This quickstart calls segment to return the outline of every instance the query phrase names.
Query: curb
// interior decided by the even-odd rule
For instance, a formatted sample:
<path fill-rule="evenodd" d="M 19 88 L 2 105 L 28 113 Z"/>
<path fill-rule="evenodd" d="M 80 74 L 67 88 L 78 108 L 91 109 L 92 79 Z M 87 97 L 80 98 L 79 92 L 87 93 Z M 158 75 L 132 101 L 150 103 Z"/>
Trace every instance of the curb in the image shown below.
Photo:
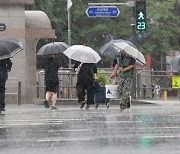
<path fill-rule="evenodd" d="M 79 105 L 78 100 L 76 99 L 58 99 L 57 101 L 57 105 Z M 132 105 L 148 104 L 155 104 L 155 103 L 143 101 L 141 100 L 132 100 Z M 119 105 L 119 103 L 120 99 L 110 99 L 110 102 L 108 102 L 112 105 Z M 35 105 L 44 105 L 44 100 L 42 99 L 36 99 L 34 102 Z"/>

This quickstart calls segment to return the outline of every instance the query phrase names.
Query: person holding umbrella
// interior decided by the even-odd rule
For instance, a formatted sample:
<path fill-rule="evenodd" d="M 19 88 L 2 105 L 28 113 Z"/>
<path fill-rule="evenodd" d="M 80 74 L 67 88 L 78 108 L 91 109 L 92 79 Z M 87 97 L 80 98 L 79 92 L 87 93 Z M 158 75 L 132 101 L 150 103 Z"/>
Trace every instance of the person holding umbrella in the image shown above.
<path fill-rule="evenodd" d="M 61 67 L 62 69 L 62 64 L 60 64 L 60 62 L 56 59 L 54 54 L 48 54 L 48 55 L 45 61 L 43 66 L 41 67 L 45 69 L 45 79 L 46 91 L 44 104 L 46 108 L 49 108 L 49 102 L 48 102 L 51 97 L 52 103 L 51 111 L 52 110 L 58 110 L 58 108 L 56 106 L 57 97 L 57 93 L 59 88 L 59 84 L 58 71 Z"/>
<path fill-rule="evenodd" d="M 98 63 L 101 59 L 97 52 L 90 47 L 83 45 L 73 45 L 67 49 L 63 52 L 67 57 L 76 61 L 75 65 L 74 66 L 75 71 L 79 74 L 77 76 L 76 91 L 77 89 L 78 102 L 81 103 L 81 104 L 80 108 L 82 109 L 86 103 L 86 109 L 88 109 L 90 108 L 90 104 L 94 104 L 94 96 L 93 83 L 93 79 L 95 79 L 98 77 L 96 76 L 97 70 L 96 63 Z M 87 104 L 85 101 L 85 92 L 87 92 Z"/>
<path fill-rule="evenodd" d="M 119 96 L 121 96 L 120 107 L 121 110 L 123 110 L 130 107 L 131 95 L 130 97 L 131 87 L 132 79 L 134 71 L 135 63 L 135 59 L 127 54 L 123 49 L 122 51 L 117 54 L 115 63 L 116 63 L 114 70 L 110 77 L 112 78 L 116 77 L 117 74 L 118 78 L 118 86 Z"/>
<path fill-rule="evenodd" d="M 49 108 L 49 102 L 48 102 L 51 97 L 52 103 L 52 105 L 51 110 L 55 110 L 59 109 L 56 106 L 57 97 L 57 93 L 59 89 L 59 85 L 58 70 L 62 68 L 62 65 L 58 59 L 56 58 L 55 57 L 56 54 L 60 54 L 69 47 L 66 43 L 62 42 L 53 42 L 42 46 L 37 53 L 37 55 L 42 56 L 47 56 L 47 57 L 43 64 L 42 63 L 42 68 L 46 69 L 45 70 L 45 78 L 46 92 L 44 104 L 46 108 Z"/>
<path fill-rule="evenodd" d="M 86 63 L 76 62 L 74 66 L 75 71 L 78 73 L 76 87 L 78 99 L 78 103 L 82 103 L 81 104 L 80 108 L 82 109 L 86 103 L 86 109 L 88 109 L 90 108 L 90 104 L 94 104 L 94 93 L 93 80 L 96 79 L 97 79 L 96 72 L 97 74 L 97 68 L 95 64 L 93 63 Z M 85 94 L 87 91 L 87 103 L 85 100 Z"/>
<path fill-rule="evenodd" d="M 0 114 L 1 112 L 1 111 L 5 111 L 5 85 L 8 78 L 8 72 L 10 72 L 12 67 L 12 63 L 10 59 L 11 58 L 8 58 L 0 60 Z"/>

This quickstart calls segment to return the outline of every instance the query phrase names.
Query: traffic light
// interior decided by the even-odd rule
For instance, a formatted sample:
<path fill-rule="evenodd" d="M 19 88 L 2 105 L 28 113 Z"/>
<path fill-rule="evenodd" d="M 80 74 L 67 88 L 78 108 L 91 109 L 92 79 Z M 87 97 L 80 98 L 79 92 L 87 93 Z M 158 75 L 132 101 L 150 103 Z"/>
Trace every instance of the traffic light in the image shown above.
<path fill-rule="evenodd" d="M 136 13 L 136 30 L 139 31 L 145 31 L 147 26 L 146 23 L 146 0 L 136 0 L 136 11 L 135 9 Z"/>

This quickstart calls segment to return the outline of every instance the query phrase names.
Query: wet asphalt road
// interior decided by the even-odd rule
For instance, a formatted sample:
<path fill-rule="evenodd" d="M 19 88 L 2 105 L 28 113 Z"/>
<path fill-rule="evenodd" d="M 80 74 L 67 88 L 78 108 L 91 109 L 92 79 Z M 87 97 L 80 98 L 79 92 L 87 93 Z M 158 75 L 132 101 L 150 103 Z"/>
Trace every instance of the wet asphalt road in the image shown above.
<path fill-rule="evenodd" d="M 100 106 L 97 110 L 93 108 L 89 110 L 84 109 L 80 110 L 78 105 L 70 106 L 69 105 L 59 106 L 59 111 L 52 111 L 49 109 L 45 109 L 44 106 L 36 105 L 23 105 L 19 106 L 15 105 L 7 105 L 6 112 L 0 113 L 0 154 L 50 154 L 50 153 L 54 154 L 58 153 L 63 154 L 117 154 L 121 153 L 125 154 L 158 153 L 169 154 L 180 153 L 180 104 L 170 105 L 152 105 L 132 105 L 131 111 L 120 111 L 118 105 L 112 105 L 107 111 L 105 106 Z"/>

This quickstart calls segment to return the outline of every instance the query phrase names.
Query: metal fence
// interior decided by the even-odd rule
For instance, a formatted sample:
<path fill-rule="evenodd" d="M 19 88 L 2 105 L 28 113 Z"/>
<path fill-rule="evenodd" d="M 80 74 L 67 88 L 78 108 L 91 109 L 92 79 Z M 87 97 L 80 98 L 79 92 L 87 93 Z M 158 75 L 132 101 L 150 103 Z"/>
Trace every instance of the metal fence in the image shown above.
<path fill-rule="evenodd" d="M 71 99 L 76 97 L 75 87 L 76 83 L 77 76 L 75 72 L 73 70 L 69 69 L 65 70 L 63 70 L 58 72 L 59 82 L 60 84 L 59 85 L 58 98 Z M 45 84 L 44 75 L 45 75 L 44 71 L 39 71 L 38 76 L 37 85 L 37 89 L 38 95 L 37 93 L 38 98 L 44 98 L 45 92 Z"/>
<path fill-rule="evenodd" d="M 165 99 L 165 97 L 171 98 L 174 99 L 180 99 L 180 89 L 178 88 L 176 89 L 172 88 L 172 77 L 175 76 L 180 76 L 180 74 L 178 73 L 172 73 L 164 71 L 143 70 L 142 70 L 136 73 L 136 98 L 141 99 Z M 168 96 L 165 96 L 166 95 Z"/>
<path fill-rule="evenodd" d="M 63 70 L 58 72 L 59 81 L 60 85 L 59 83 L 58 99 L 72 99 L 77 98 L 76 91 L 77 74 L 76 73 L 73 69 L 65 69 Z M 38 72 L 37 87 L 37 97 L 41 99 L 44 98 L 45 94 L 45 83 L 44 76 L 45 74 L 43 70 Z M 112 69 L 107 69 L 107 68 L 105 69 L 98 69 L 101 70 L 105 70 L 105 74 L 107 79 L 109 79 L 110 73 L 112 73 Z"/>
<path fill-rule="evenodd" d="M 173 75 L 171 73 L 164 71 L 142 70 L 136 70 L 135 75 L 133 81 L 132 90 L 131 94 L 133 99 L 164 99 L 164 95 L 166 94 L 168 98 L 172 98 L 178 100 L 180 100 L 180 88 L 176 89 L 172 89 L 172 79 Z M 77 98 L 76 91 L 77 74 L 76 73 L 73 69 L 65 69 L 63 70 L 58 72 L 59 80 L 60 81 L 58 95 L 58 99 L 72 99 Z M 12 98 L 12 97 L 16 99 L 17 104 L 21 105 L 21 82 L 16 78 L 9 78 L 7 82 L 6 83 L 6 95 Z M 37 74 L 37 98 L 44 99 L 45 93 L 45 86 L 44 75 L 45 75 L 44 71 L 39 71 Z M 106 78 L 111 84 L 110 75 L 113 70 L 112 68 L 100 68 L 97 70 L 103 70 L 103 74 L 107 75 L 106 76 Z M 176 73 L 175 75 L 180 77 L 180 73 Z M 8 99 L 8 97 L 5 98 Z"/>
<path fill-rule="evenodd" d="M 7 82 L 6 83 L 6 91 L 5 95 L 6 95 L 10 97 L 15 97 L 18 105 L 22 104 L 21 103 L 21 82 L 16 78 L 8 78 Z M 8 97 L 5 98 L 8 99 Z"/>
<path fill-rule="evenodd" d="M 134 78 L 133 79 L 132 89 L 131 94 L 133 99 L 164 99 L 164 95 L 165 91 L 167 93 L 167 97 L 170 97 L 176 99 L 180 99 L 180 89 L 173 89 L 171 83 L 172 78 L 172 74 L 169 74 L 169 72 L 163 71 L 144 70 L 140 70 L 136 69 Z M 65 69 L 63 70 L 58 72 L 59 79 L 60 83 L 59 86 L 58 99 L 72 99 L 77 98 L 76 94 L 76 90 L 77 74 L 72 70 L 74 69 Z M 39 71 L 38 73 L 37 88 L 37 94 L 38 98 L 44 98 L 45 94 L 45 92 L 44 71 Z M 103 70 L 103 73 L 106 74 L 106 79 L 111 83 L 113 82 L 111 81 L 110 80 L 110 75 L 114 69 L 110 68 L 98 68 L 98 70 Z"/>

